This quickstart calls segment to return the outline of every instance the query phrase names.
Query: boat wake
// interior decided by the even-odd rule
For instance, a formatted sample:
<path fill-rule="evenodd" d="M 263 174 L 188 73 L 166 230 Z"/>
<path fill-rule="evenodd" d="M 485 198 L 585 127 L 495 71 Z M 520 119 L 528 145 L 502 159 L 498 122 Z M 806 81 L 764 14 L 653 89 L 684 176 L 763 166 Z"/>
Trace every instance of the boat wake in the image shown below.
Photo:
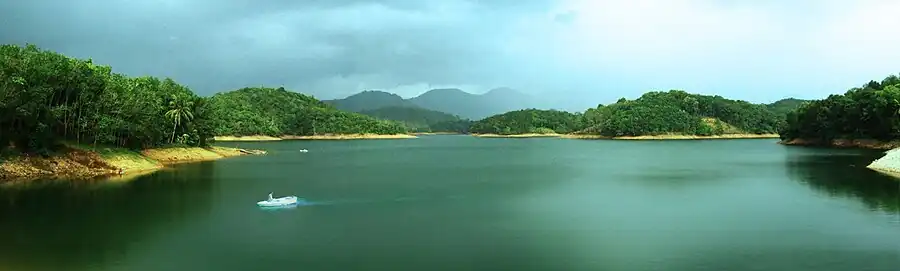
<path fill-rule="evenodd" d="M 463 196 L 455 195 L 457 196 L 435 197 L 399 197 L 391 199 L 373 199 L 369 200 L 353 199 L 322 201 L 308 201 L 297 197 L 294 203 L 272 206 L 267 206 L 261 205 L 259 206 L 265 209 L 293 209 L 298 207 L 317 206 L 343 205 L 360 204 L 374 204 L 378 203 L 401 202 L 426 201 L 441 200 L 456 200 L 466 198 Z"/>

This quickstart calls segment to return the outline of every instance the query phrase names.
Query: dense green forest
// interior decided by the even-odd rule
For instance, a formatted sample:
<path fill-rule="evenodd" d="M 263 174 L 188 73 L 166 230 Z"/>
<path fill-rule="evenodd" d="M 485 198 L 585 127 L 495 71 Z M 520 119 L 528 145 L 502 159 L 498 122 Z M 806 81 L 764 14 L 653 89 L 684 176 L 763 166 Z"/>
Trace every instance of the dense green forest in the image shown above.
<path fill-rule="evenodd" d="M 130 77 L 112 72 L 109 66 L 97 65 L 88 60 L 71 58 L 33 46 L 1 45 L 0 50 L 0 136 L 0 146 L 13 147 L 18 151 L 47 153 L 66 141 L 88 144 L 137 148 L 147 148 L 171 144 L 204 145 L 207 138 L 217 135 L 242 135 L 256 133 L 272 135 L 287 133 L 312 134 L 314 129 L 318 133 L 393 133 L 405 131 L 404 127 L 396 123 L 383 121 L 358 114 L 339 111 L 305 95 L 272 89 L 246 89 L 207 98 L 197 96 L 190 89 L 171 80 L 152 77 Z"/>
<path fill-rule="evenodd" d="M 215 127 L 214 134 L 239 136 L 254 135 L 267 135 L 271 136 L 292 135 L 337 134 L 348 134 L 365 133 L 388 134 L 403 133 L 407 132 L 407 128 L 398 122 L 382 120 L 356 113 L 341 111 L 310 96 L 286 90 L 282 88 L 244 88 L 239 90 L 216 94 L 209 98 L 209 104 L 214 116 Z"/>
<path fill-rule="evenodd" d="M 397 121 L 402 123 L 409 127 L 416 132 L 462 132 L 466 131 L 468 127 L 460 127 L 469 122 L 461 119 L 457 116 L 446 113 L 412 106 L 389 106 L 376 109 L 360 111 L 360 113 L 380 119 Z"/>
<path fill-rule="evenodd" d="M 153 77 L 129 77 L 112 72 L 110 67 L 95 64 L 90 60 L 75 59 L 30 45 L 24 47 L 13 45 L 1 45 L 0 50 L 0 121 L 0 143 L 10 145 L 21 151 L 47 152 L 63 141 L 142 148 L 174 143 L 197 145 L 202 144 L 204 139 L 212 135 L 212 129 L 205 100 L 171 79 L 160 79 Z"/>
<path fill-rule="evenodd" d="M 543 134 L 557 133 L 561 134 L 574 132 L 582 128 L 581 118 L 580 114 L 575 114 L 563 111 L 552 110 L 524 109 L 491 116 L 473 123 L 470 128 L 470 132 L 484 134 L 499 134 L 504 135 L 534 133 Z"/>
<path fill-rule="evenodd" d="M 786 124 L 780 130 L 781 137 L 786 140 L 795 139 L 830 141 L 834 139 L 869 139 L 890 140 L 900 137 L 900 121 L 898 117 L 900 106 L 900 78 L 896 75 L 891 75 L 879 82 L 873 80 L 859 87 L 852 88 L 842 95 L 835 94 L 821 100 L 812 101 L 801 106 L 788 114 Z"/>
<path fill-rule="evenodd" d="M 677 89 L 666 92 L 657 91 L 645 93 L 636 100 L 621 99 L 614 104 L 588 109 L 583 115 L 583 123 L 586 128 L 582 133 L 595 134 L 607 136 L 632 136 L 673 134 L 696 135 L 716 135 L 729 133 L 749 133 L 758 134 L 775 133 L 784 119 L 768 109 L 766 105 L 754 104 L 745 101 L 731 100 L 718 96 L 691 94 Z"/>

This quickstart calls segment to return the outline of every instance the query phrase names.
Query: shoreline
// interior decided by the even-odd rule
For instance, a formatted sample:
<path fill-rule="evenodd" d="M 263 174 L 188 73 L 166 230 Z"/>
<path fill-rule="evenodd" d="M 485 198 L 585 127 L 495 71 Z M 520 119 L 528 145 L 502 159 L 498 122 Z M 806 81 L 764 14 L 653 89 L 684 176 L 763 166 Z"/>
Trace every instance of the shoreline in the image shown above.
<path fill-rule="evenodd" d="M 541 134 L 530 133 L 526 134 L 514 134 L 510 135 L 490 134 L 470 134 L 475 137 L 488 138 L 538 138 L 542 137 L 549 138 L 582 139 L 611 140 L 699 140 L 722 139 L 771 139 L 780 138 L 779 134 L 729 134 L 709 136 L 687 135 L 658 135 L 632 136 L 612 137 L 599 135 L 583 134 Z"/>
<path fill-rule="evenodd" d="M 299 136 L 295 135 L 287 135 L 276 137 L 262 135 L 248 136 L 219 136 L 213 137 L 214 141 L 223 142 L 248 142 L 271 141 L 294 140 L 351 140 L 374 139 L 404 139 L 419 138 L 413 134 L 324 134 L 322 135 Z"/>
<path fill-rule="evenodd" d="M 777 143 L 788 146 L 799 146 L 820 147 L 843 148 L 857 148 L 862 149 L 885 150 L 891 150 L 896 148 L 900 148 L 900 141 L 886 141 L 871 139 L 835 139 L 830 142 L 823 142 L 822 140 L 802 139 L 792 139 L 788 140 L 782 140 Z"/>
<path fill-rule="evenodd" d="M 465 134 L 453 132 L 417 132 L 411 134 L 417 136 L 424 135 L 463 135 Z"/>
<path fill-rule="evenodd" d="M 690 135 L 657 135 L 633 136 L 611 137 L 598 135 L 569 134 L 561 136 L 564 138 L 575 139 L 594 139 L 617 140 L 705 140 L 738 139 L 770 139 L 779 138 L 779 135 L 775 134 L 728 134 L 708 136 Z"/>
<path fill-rule="evenodd" d="M 475 134 L 471 134 L 471 136 L 482 138 L 531 138 L 554 137 L 559 137 L 564 136 L 561 134 L 539 134 L 535 133 L 517 134 L 504 135 L 498 134 Z"/>
<path fill-rule="evenodd" d="M 111 178 L 124 178 L 148 174 L 175 164 L 209 161 L 236 156 L 265 154 L 265 151 L 249 150 L 216 146 L 208 147 L 180 147 L 158 148 L 135 151 L 118 148 L 104 148 L 90 149 L 74 147 L 70 147 L 62 153 L 47 157 L 23 155 L 14 157 L 0 162 L 0 183 L 11 182 L 25 182 L 43 179 L 61 179 L 86 180 L 106 177 Z"/>

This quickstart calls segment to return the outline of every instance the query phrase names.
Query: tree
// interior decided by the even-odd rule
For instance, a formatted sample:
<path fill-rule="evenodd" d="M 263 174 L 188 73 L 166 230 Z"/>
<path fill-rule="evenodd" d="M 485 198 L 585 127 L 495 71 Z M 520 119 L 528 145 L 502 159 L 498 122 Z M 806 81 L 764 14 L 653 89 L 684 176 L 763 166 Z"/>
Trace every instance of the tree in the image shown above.
<path fill-rule="evenodd" d="M 173 96 L 172 98 L 173 100 L 169 102 L 169 109 L 165 115 L 173 121 L 173 125 L 172 138 L 170 141 L 170 143 L 174 142 L 175 135 L 177 127 L 184 121 L 190 122 L 193 118 L 192 107 L 193 109 L 193 102 L 191 101 L 184 102 L 180 100 Z"/>

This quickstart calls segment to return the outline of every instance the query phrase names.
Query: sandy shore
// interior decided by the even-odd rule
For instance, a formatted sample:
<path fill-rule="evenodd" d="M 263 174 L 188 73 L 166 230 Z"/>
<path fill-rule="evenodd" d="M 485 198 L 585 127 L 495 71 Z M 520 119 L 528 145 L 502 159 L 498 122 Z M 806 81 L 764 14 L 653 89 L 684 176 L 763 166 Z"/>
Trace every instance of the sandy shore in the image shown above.
<path fill-rule="evenodd" d="M 709 136 L 687 135 L 665 135 L 643 136 L 634 136 L 612 137 L 597 135 L 584 135 L 569 134 L 561 136 L 564 138 L 581 139 L 602 139 L 625 140 L 698 140 L 721 139 L 766 139 L 779 138 L 779 135 L 775 134 L 729 134 Z"/>
<path fill-rule="evenodd" d="M 287 135 L 279 137 L 264 136 L 260 135 L 256 136 L 220 136 L 214 137 L 214 141 L 220 141 L 224 142 L 229 141 L 268 141 L 291 140 L 343 140 L 366 139 L 401 139 L 418 138 L 413 134 L 333 134 L 325 134 L 323 135 L 305 136 Z"/>
<path fill-rule="evenodd" d="M 259 135 L 254 136 L 219 136 L 213 137 L 214 141 L 277 141 L 282 140 L 282 138 L 267 136 Z"/>
<path fill-rule="evenodd" d="M 525 134 L 513 134 L 509 135 L 491 134 L 471 134 L 472 136 L 484 138 L 526 138 L 549 137 L 560 137 L 563 135 L 559 134 L 542 134 L 532 133 L 529 133 Z"/>
<path fill-rule="evenodd" d="M 140 152 L 115 148 L 100 148 L 92 150 L 73 148 L 61 154 L 49 157 L 33 156 L 25 156 L 13 157 L 0 163 L 0 182 L 7 181 L 25 181 L 39 179 L 88 179 L 105 176 L 143 174 L 164 168 L 168 164 L 206 161 L 248 154 L 264 154 L 265 152 L 213 146 L 206 148 L 193 147 L 185 148 L 170 148 L 148 149 Z"/>
<path fill-rule="evenodd" d="M 858 148 L 882 150 L 888 150 L 896 148 L 900 148 L 900 141 L 884 141 L 869 139 L 836 139 L 829 142 L 823 142 L 818 140 L 798 139 L 794 139 L 790 140 L 785 140 L 778 142 L 784 145 L 807 146 L 819 146 L 845 148 Z"/>

